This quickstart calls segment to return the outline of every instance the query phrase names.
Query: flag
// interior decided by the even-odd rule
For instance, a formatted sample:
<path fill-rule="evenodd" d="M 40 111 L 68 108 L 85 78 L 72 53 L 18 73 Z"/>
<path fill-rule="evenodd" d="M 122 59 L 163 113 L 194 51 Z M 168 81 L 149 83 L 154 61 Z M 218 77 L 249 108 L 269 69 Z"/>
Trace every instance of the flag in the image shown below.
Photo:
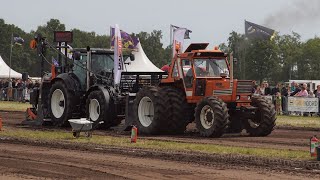
<path fill-rule="evenodd" d="M 118 25 L 116 23 L 114 30 L 114 84 L 116 85 L 120 83 L 121 75 L 121 73 L 123 69 L 123 65 L 122 48 L 122 42 L 121 33 Z M 112 29 L 111 30 L 112 32 Z"/>
<path fill-rule="evenodd" d="M 17 45 L 22 45 L 24 43 L 24 39 L 18 35 L 17 34 L 13 34 L 13 43 Z"/>
<path fill-rule="evenodd" d="M 139 43 L 139 39 L 137 37 L 129 35 L 129 34 L 124 31 L 120 30 L 121 34 L 121 36 L 124 50 L 125 49 L 136 49 L 137 44 Z M 111 36 L 111 48 L 114 48 L 115 38 L 115 28 L 111 27 L 110 38 Z"/>
<path fill-rule="evenodd" d="M 177 26 L 171 25 L 171 28 L 173 32 L 173 40 L 172 44 L 173 50 L 173 57 L 177 51 L 176 48 L 179 47 L 179 53 L 181 53 L 183 48 L 184 40 L 185 39 L 190 39 L 190 33 L 192 33 L 192 31 L 186 28 L 182 28 Z"/>
<path fill-rule="evenodd" d="M 190 39 L 190 33 L 192 33 L 192 31 L 186 28 L 185 27 L 186 31 L 184 37 L 184 39 Z M 174 32 L 177 28 L 178 29 L 182 28 L 174 25 L 171 25 L 171 27 L 173 30 Z"/>
<path fill-rule="evenodd" d="M 245 21 L 245 33 L 248 38 L 255 39 L 259 39 L 270 40 L 274 37 L 275 33 L 275 30 L 259 25 L 248 21 Z"/>
<path fill-rule="evenodd" d="M 56 60 L 53 56 L 52 58 L 52 62 L 54 66 L 58 67 L 59 65 L 58 60 Z"/>

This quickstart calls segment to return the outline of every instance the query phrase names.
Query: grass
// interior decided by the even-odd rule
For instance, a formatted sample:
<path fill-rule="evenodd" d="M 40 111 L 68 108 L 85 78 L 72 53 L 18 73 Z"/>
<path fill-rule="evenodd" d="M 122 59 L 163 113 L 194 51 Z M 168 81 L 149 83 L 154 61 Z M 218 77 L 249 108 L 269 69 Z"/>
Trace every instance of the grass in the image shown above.
<path fill-rule="evenodd" d="M 212 154 L 216 153 L 221 154 L 231 154 L 250 155 L 262 157 L 268 157 L 288 159 L 310 160 L 309 153 L 306 151 L 289 150 L 285 150 L 265 148 L 252 148 L 242 147 L 228 146 L 209 144 L 201 144 L 187 143 L 167 141 L 155 140 L 138 139 L 138 142 L 134 144 L 130 143 L 129 137 L 127 138 L 121 137 L 103 136 L 95 135 L 91 138 L 81 137 L 77 139 L 73 138 L 71 133 L 63 132 L 57 132 L 39 131 L 20 129 L 5 129 L 4 131 L 0 131 L 0 136 L 20 138 L 25 138 L 34 140 L 59 141 L 86 143 L 84 144 L 91 143 L 101 145 L 108 145 L 108 146 L 125 147 L 146 148 L 153 149 L 164 150 L 187 151 L 200 152 Z"/>
<path fill-rule="evenodd" d="M 32 106 L 28 103 L 23 103 L 8 101 L 0 101 L 0 110 L 7 111 L 26 111 L 27 107 L 28 108 Z"/>
<path fill-rule="evenodd" d="M 277 126 L 284 126 L 301 127 L 307 127 L 316 128 L 320 128 L 320 118 L 318 117 L 313 117 L 295 116 L 278 116 L 276 122 Z"/>

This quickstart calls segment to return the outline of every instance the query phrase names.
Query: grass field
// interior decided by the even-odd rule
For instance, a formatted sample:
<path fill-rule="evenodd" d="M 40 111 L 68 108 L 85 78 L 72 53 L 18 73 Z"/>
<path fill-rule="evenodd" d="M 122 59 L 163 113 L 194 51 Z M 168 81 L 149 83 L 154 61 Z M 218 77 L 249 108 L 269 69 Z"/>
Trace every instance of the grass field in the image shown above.
<path fill-rule="evenodd" d="M 316 128 L 320 128 L 320 117 L 313 117 L 295 116 L 278 116 L 276 122 L 277 126 L 284 126 L 301 127 L 307 127 Z"/>
<path fill-rule="evenodd" d="M 134 147 L 154 149 L 164 150 L 187 151 L 200 152 L 212 154 L 214 153 L 223 154 L 229 154 L 252 155 L 262 157 L 270 157 L 288 159 L 311 160 L 310 156 L 308 152 L 302 151 L 278 149 L 262 148 L 250 148 L 244 147 L 228 146 L 209 144 L 203 144 L 185 143 L 168 141 L 139 139 L 137 143 L 134 144 L 130 143 L 130 138 L 106 136 L 95 135 L 91 138 L 80 137 L 79 139 L 72 138 L 72 133 L 62 132 L 58 132 L 38 131 L 22 129 L 9 129 L 11 128 L 3 130 L 5 131 L 0 131 L 0 137 L 6 137 L 25 138 L 35 140 L 58 141 L 74 142 L 83 143 L 89 143 L 103 145 L 122 147 Z"/>
<path fill-rule="evenodd" d="M 0 101 L 0 110 L 9 111 L 26 111 L 27 108 L 32 106 L 30 104 L 26 102 L 26 103 L 15 102 L 9 101 Z"/>

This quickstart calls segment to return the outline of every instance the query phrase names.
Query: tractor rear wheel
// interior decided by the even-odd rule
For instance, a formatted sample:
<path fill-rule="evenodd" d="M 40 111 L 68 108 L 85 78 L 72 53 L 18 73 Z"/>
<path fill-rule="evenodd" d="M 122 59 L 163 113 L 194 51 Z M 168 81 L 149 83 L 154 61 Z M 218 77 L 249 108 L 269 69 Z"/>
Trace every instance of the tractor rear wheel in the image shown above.
<path fill-rule="evenodd" d="M 68 120 L 72 118 L 73 101 L 74 95 L 69 91 L 67 89 L 65 85 L 62 81 L 56 81 L 52 86 L 50 90 L 49 97 L 49 101 L 50 109 L 49 111 L 52 121 L 53 124 L 60 127 L 69 125 Z"/>
<path fill-rule="evenodd" d="M 227 126 L 229 119 L 227 104 L 218 98 L 214 97 L 204 97 L 197 105 L 195 111 L 196 126 L 199 131 L 201 136 L 208 137 L 218 137 L 222 136 Z"/>
<path fill-rule="evenodd" d="M 275 125 L 276 118 L 276 114 L 274 106 L 270 101 L 262 97 L 252 97 L 252 106 L 256 107 L 258 108 L 255 114 L 255 117 L 251 119 L 247 119 L 245 122 L 246 131 L 252 136 L 266 136 L 270 134 L 273 130 Z"/>
<path fill-rule="evenodd" d="M 90 120 L 94 122 L 92 127 L 97 127 L 100 122 L 103 122 L 100 127 L 107 129 L 113 126 L 113 122 L 115 118 L 115 113 L 113 107 L 112 109 L 113 104 L 109 102 L 107 102 L 103 92 L 99 90 L 95 90 L 90 93 L 86 101 L 86 113 Z"/>
<path fill-rule="evenodd" d="M 169 99 L 169 101 L 168 105 L 169 109 L 166 113 L 168 114 L 168 125 L 167 132 L 171 134 L 179 134 L 183 133 L 186 129 L 186 127 L 189 123 L 190 119 L 194 119 L 194 114 L 190 114 L 188 111 L 188 106 L 184 92 L 183 92 L 179 89 L 172 87 L 164 87 L 159 91 L 163 91 L 163 93 L 167 95 Z"/>
<path fill-rule="evenodd" d="M 138 126 L 139 133 L 144 134 L 159 134 L 164 132 L 164 130 L 167 126 L 167 119 L 168 99 L 167 95 L 160 91 L 160 87 L 149 86 L 151 87 L 144 87 L 137 93 L 133 104 L 134 118 L 134 125 Z"/>

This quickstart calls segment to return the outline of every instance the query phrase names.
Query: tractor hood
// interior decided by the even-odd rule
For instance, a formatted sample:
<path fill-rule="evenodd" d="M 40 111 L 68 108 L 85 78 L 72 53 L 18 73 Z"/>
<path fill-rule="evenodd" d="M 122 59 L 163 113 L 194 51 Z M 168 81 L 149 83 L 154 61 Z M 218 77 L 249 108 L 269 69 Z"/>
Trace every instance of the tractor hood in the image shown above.
<path fill-rule="evenodd" d="M 137 50 L 136 50 L 131 53 L 135 56 L 135 60 L 131 62 L 130 58 L 125 59 L 125 63 L 129 63 L 130 64 L 125 64 L 125 67 L 123 72 L 156 72 L 156 73 L 160 72 L 164 72 L 153 64 L 146 55 L 143 50 L 140 41 L 137 45 Z"/>

